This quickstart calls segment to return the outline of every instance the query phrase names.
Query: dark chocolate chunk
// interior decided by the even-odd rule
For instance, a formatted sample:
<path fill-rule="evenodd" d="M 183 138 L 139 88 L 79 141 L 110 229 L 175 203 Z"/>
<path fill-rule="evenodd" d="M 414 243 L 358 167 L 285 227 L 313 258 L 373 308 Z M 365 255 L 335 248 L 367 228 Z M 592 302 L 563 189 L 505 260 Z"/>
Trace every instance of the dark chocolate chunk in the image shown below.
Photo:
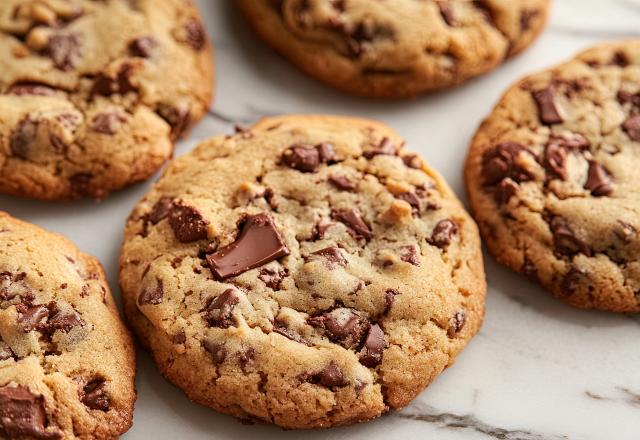
<path fill-rule="evenodd" d="M 137 86 L 131 82 L 131 78 L 133 75 L 134 66 L 125 62 L 114 75 L 105 73 L 101 74 L 95 79 L 91 93 L 92 96 L 96 95 L 109 96 L 115 94 L 125 94 L 129 92 L 137 90 Z"/>
<path fill-rule="evenodd" d="M 384 335 L 384 333 L 378 324 L 375 324 L 370 327 L 363 347 L 359 355 L 359 359 L 360 363 L 370 368 L 377 366 L 382 360 L 383 352 L 387 346 Z"/>
<path fill-rule="evenodd" d="M 395 301 L 395 296 L 399 295 L 400 293 L 398 290 L 394 289 L 387 289 L 385 293 L 385 305 L 384 314 L 387 314 L 391 309 L 392 308 Z"/>
<path fill-rule="evenodd" d="M 466 322 L 467 318 L 466 314 L 463 310 L 459 310 L 451 317 L 449 321 L 448 336 L 453 337 L 460 332 L 463 328 Z"/>
<path fill-rule="evenodd" d="M 521 12 L 520 19 L 520 28 L 521 32 L 525 32 L 529 30 L 531 26 L 531 21 L 540 14 L 539 10 L 533 9 L 526 9 Z"/>
<path fill-rule="evenodd" d="M 47 321 L 45 331 L 50 334 L 54 333 L 56 331 L 62 331 L 67 333 L 75 327 L 81 327 L 85 325 L 85 321 L 80 316 L 77 312 L 73 311 L 69 312 L 61 312 L 56 306 L 54 302 L 49 305 L 49 317 Z"/>
<path fill-rule="evenodd" d="M 77 195 L 84 196 L 90 196 L 92 191 L 91 186 L 91 182 L 94 176 L 90 173 L 76 173 L 69 178 L 70 185 L 72 193 Z"/>
<path fill-rule="evenodd" d="M 406 192 L 396 195 L 395 198 L 402 200 L 408 203 L 412 208 L 412 214 L 415 216 L 419 216 L 422 204 L 420 198 L 413 192 Z"/>
<path fill-rule="evenodd" d="M 347 176 L 333 174 L 328 177 L 329 182 L 339 189 L 342 190 L 350 191 L 356 188 L 356 183 L 352 182 Z"/>
<path fill-rule="evenodd" d="M 495 194 L 495 198 L 497 202 L 501 204 L 507 204 L 511 197 L 517 194 L 519 187 L 517 183 L 510 178 L 506 178 L 502 179 L 496 188 Z"/>
<path fill-rule="evenodd" d="M 553 176 L 565 180 L 567 179 L 567 174 L 566 163 L 568 154 L 568 150 L 562 145 L 556 142 L 551 142 L 545 147 L 544 160 L 544 165 L 546 170 Z"/>
<path fill-rule="evenodd" d="M 323 257 L 325 265 L 329 270 L 333 270 L 338 266 L 346 267 L 348 263 L 347 259 L 344 256 L 340 248 L 333 246 L 330 247 L 324 248 L 314 252 L 310 255 L 313 255 Z"/>
<path fill-rule="evenodd" d="M 400 250 L 400 257 L 402 261 L 409 263 L 415 266 L 420 266 L 419 250 L 418 246 L 414 245 L 403 246 Z"/>
<path fill-rule="evenodd" d="M 353 208 L 348 210 L 344 209 L 332 212 L 332 217 L 337 220 L 348 226 L 350 232 L 357 238 L 361 237 L 367 239 L 367 240 L 372 238 L 373 234 L 370 228 L 363 219 L 357 208 Z"/>
<path fill-rule="evenodd" d="M 363 156 L 368 159 L 372 159 L 374 157 L 378 155 L 397 155 L 397 148 L 394 142 L 389 139 L 390 138 L 384 137 L 381 141 L 375 148 L 371 150 L 367 150 L 363 152 Z"/>
<path fill-rule="evenodd" d="M 314 146 L 305 144 L 295 144 L 290 146 L 282 155 L 282 161 L 285 165 L 302 172 L 316 172 L 321 163 L 329 163 L 333 161 L 335 157 L 335 153 L 332 145 L 328 143 L 322 143 Z"/>
<path fill-rule="evenodd" d="M 258 278 L 264 282 L 268 287 L 274 290 L 279 290 L 283 279 L 288 275 L 288 269 L 281 267 L 277 268 L 279 269 L 265 268 L 261 269 Z"/>
<path fill-rule="evenodd" d="M 249 347 L 239 352 L 238 356 L 238 360 L 243 371 L 244 371 L 248 364 L 250 364 L 255 358 L 256 352 L 254 348 L 253 347 Z"/>
<path fill-rule="evenodd" d="M 555 216 L 550 220 L 550 228 L 553 235 L 555 249 L 557 253 L 570 256 L 578 253 L 582 253 L 588 256 L 592 256 L 592 250 L 583 241 L 578 238 L 570 226 L 567 220 L 563 217 Z"/>
<path fill-rule="evenodd" d="M 636 114 L 626 119 L 622 126 L 624 130 L 632 140 L 640 142 L 640 114 Z"/>
<path fill-rule="evenodd" d="M 602 165 L 595 161 L 591 160 L 589 162 L 588 176 L 584 188 L 590 191 L 592 195 L 597 197 L 610 195 L 613 191 L 613 183 L 610 174 L 606 171 Z"/>
<path fill-rule="evenodd" d="M 47 418 L 43 396 L 31 392 L 27 387 L 23 386 L 12 387 L 10 386 L 0 387 L 0 435 L 6 438 L 21 438 L 28 437 L 36 439 L 59 439 L 63 436 L 59 429 L 52 427 L 47 427 Z"/>
<path fill-rule="evenodd" d="M 449 219 L 445 219 L 438 222 L 434 228 L 431 237 L 426 241 L 430 244 L 439 248 L 443 249 L 447 248 L 450 244 L 454 235 L 458 233 L 458 226 L 453 220 Z"/>
<path fill-rule="evenodd" d="M 485 185 L 494 185 L 500 182 L 504 178 L 508 177 L 518 183 L 530 180 L 532 176 L 516 161 L 517 157 L 521 154 L 530 154 L 528 150 L 522 145 L 515 142 L 503 142 L 484 153 L 482 163 L 482 174 Z"/>
<path fill-rule="evenodd" d="M 401 157 L 404 163 L 408 168 L 417 169 L 421 169 L 422 167 L 422 162 L 420 158 L 417 154 L 408 154 Z"/>
<path fill-rule="evenodd" d="M 45 53 L 52 60 L 55 67 L 60 70 L 67 71 L 73 68 L 77 60 L 81 55 L 81 42 L 78 34 L 55 34 L 49 37 Z"/>
<path fill-rule="evenodd" d="M 447 25 L 452 27 L 457 25 L 456 17 L 455 16 L 452 5 L 449 1 L 439 0 L 437 4 L 439 8 L 441 16 Z"/>
<path fill-rule="evenodd" d="M 147 305 L 151 304 L 155 305 L 163 302 L 163 297 L 164 293 L 163 286 L 163 282 L 160 278 L 156 278 L 156 286 L 153 288 L 147 288 L 143 289 L 139 295 L 138 300 L 138 305 Z"/>
<path fill-rule="evenodd" d="M 49 316 L 49 309 L 44 305 L 38 305 L 28 306 L 23 304 L 19 304 L 16 307 L 19 313 L 18 318 L 18 322 L 26 333 L 39 329 L 42 324 L 42 321 Z"/>
<path fill-rule="evenodd" d="M 104 378 L 95 378 L 85 385 L 82 391 L 81 400 L 84 405 L 93 410 L 97 410 L 105 412 L 109 411 L 110 407 L 110 399 L 106 389 L 107 384 Z"/>
<path fill-rule="evenodd" d="M 191 125 L 191 112 L 188 105 L 173 105 L 166 103 L 162 103 L 157 106 L 156 112 L 171 126 L 171 137 L 174 141 L 183 136 Z"/>
<path fill-rule="evenodd" d="M 315 147 L 319 154 L 319 158 L 321 163 L 331 163 L 335 161 L 335 151 L 333 145 L 329 143 L 326 142 L 315 145 Z"/>
<path fill-rule="evenodd" d="M 279 334 L 291 340 L 308 346 L 314 345 L 308 341 L 297 332 L 281 324 L 276 325 L 273 330 L 274 332 Z"/>
<path fill-rule="evenodd" d="M 151 55 L 153 50 L 158 44 L 154 38 L 150 36 L 145 36 L 134 39 L 129 45 L 129 50 L 132 55 L 138 57 L 145 58 L 149 58 Z"/>
<path fill-rule="evenodd" d="M 154 225 L 158 223 L 169 215 L 170 210 L 173 204 L 173 197 L 161 197 L 154 205 L 151 210 L 147 215 L 147 219 Z"/>
<path fill-rule="evenodd" d="M 307 320 L 311 326 L 322 329 L 324 333 L 332 342 L 336 342 L 348 349 L 358 347 L 369 325 L 367 321 L 351 309 L 345 308 L 338 308 L 318 316 L 311 317 Z"/>
<path fill-rule="evenodd" d="M 215 364 L 218 365 L 222 364 L 225 360 L 228 352 L 225 343 L 218 343 L 208 339 L 204 339 L 203 346 L 206 351 L 210 353 Z"/>
<path fill-rule="evenodd" d="M 231 326 L 235 326 L 235 321 L 232 315 L 233 310 L 240 301 L 240 297 L 238 293 L 235 289 L 227 289 L 221 294 L 214 298 L 209 299 L 203 310 L 204 314 L 204 318 L 211 327 L 227 328 Z"/>
<path fill-rule="evenodd" d="M 10 139 L 10 147 L 12 155 L 25 160 L 29 158 L 30 151 L 37 138 L 38 132 L 38 122 L 33 120 L 28 116 L 20 121 L 15 129 L 11 134 Z"/>
<path fill-rule="evenodd" d="M 588 288 L 590 284 L 590 280 L 586 271 L 573 267 L 571 267 L 565 275 L 562 280 L 560 286 L 560 290 L 563 295 L 569 296 L 573 294 L 583 285 Z"/>
<path fill-rule="evenodd" d="M 206 45 L 206 34 L 203 27 L 201 22 L 197 19 L 193 18 L 188 21 L 184 24 L 185 36 L 185 43 L 187 44 L 195 50 L 200 51 L 204 49 Z"/>
<path fill-rule="evenodd" d="M 560 123 L 564 121 L 564 119 L 561 113 L 561 108 L 557 100 L 556 92 L 553 86 L 546 87 L 547 88 L 533 92 L 532 95 L 537 104 L 540 122 L 546 125 L 550 125 Z"/>
<path fill-rule="evenodd" d="M 207 238 L 207 227 L 209 223 L 202 215 L 199 210 L 179 200 L 174 201 L 169 211 L 168 220 L 170 225 L 173 230 L 176 237 L 180 242 L 187 243 L 201 240 Z"/>
<path fill-rule="evenodd" d="M 308 382 L 321 385 L 328 387 L 340 387 L 348 385 L 348 381 L 344 377 L 344 375 L 340 367 L 332 360 L 328 365 L 318 372 L 313 374 L 307 374 L 303 375 L 302 379 Z"/>
<path fill-rule="evenodd" d="M 221 280 L 238 275 L 248 270 L 261 266 L 284 256 L 289 255 L 289 251 L 285 245 L 279 233 L 271 216 L 265 212 L 250 217 L 245 221 L 238 239 L 233 243 L 206 257 L 209 266 L 217 279 Z"/>
<path fill-rule="evenodd" d="M 613 56 L 611 62 L 612 65 L 615 65 L 621 67 L 627 67 L 630 63 L 629 59 L 626 54 L 620 51 L 616 51 Z"/>
<path fill-rule="evenodd" d="M 104 134 L 111 135 L 115 134 L 123 123 L 127 121 L 126 117 L 118 113 L 114 112 L 106 112 L 97 114 L 93 119 L 92 124 L 92 130 L 99 133 Z"/>

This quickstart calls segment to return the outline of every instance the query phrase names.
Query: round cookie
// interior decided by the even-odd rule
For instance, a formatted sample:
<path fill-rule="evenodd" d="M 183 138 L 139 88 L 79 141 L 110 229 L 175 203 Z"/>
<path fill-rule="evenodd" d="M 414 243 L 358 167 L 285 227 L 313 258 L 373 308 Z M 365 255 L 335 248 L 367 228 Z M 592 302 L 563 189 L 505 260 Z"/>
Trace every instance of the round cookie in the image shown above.
<path fill-rule="evenodd" d="M 640 165 L 640 40 L 599 45 L 579 54 L 574 60 L 524 79 L 507 91 L 491 114 L 481 126 L 472 141 L 465 168 L 465 178 L 472 208 L 487 246 L 501 263 L 534 279 L 557 297 L 574 306 L 621 312 L 640 312 L 640 210 L 636 207 L 640 201 L 640 178 L 635 167 Z"/>
<path fill-rule="evenodd" d="M 389 0 L 238 0 L 239 6 L 258 35 L 307 74 L 341 90 L 358 95 L 381 98 L 411 97 L 428 91 L 450 87 L 491 70 L 529 45 L 545 26 L 551 0 L 483 0 L 479 1 Z"/>
<path fill-rule="evenodd" d="M 286 116 L 266 119 L 231 136 L 213 138 L 172 163 L 147 196 L 135 208 L 127 224 L 122 252 L 120 277 L 126 316 L 164 375 L 197 402 L 242 419 L 256 419 L 289 428 L 322 428 L 369 420 L 391 409 L 405 406 L 447 367 L 480 327 L 484 313 L 485 282 L 477 228 L 446 183 L 416 155 L 404 152 L 402 139 L 388 127 L 370 120 L 325 116 Z"/>
<path fill-rule="evenodd" d="M 135 397 L 135 354 L 131 337 L 120 319 L 100 264 L 96 259 L 82 253 L 67 239 L 18 220 L 0 211 L 0 437 L 14 439 L 112 439 L 127 431 L 131 425 Z"/>
<path fill-rule="evenodd" d="M 134 182 L 148 179 L 172 154 L 174 140 L 185 133 L 205 112 L 211 99 L 213 78 L 212 52 L 197 9 L 192 3 L 181 0 L 117 0 L 103 1 L 81 0 L 3 0 L 0 4 L 0 192 L 41 199 L 54 200 L 84 197 L 103 198 L 111 192 Z"/>

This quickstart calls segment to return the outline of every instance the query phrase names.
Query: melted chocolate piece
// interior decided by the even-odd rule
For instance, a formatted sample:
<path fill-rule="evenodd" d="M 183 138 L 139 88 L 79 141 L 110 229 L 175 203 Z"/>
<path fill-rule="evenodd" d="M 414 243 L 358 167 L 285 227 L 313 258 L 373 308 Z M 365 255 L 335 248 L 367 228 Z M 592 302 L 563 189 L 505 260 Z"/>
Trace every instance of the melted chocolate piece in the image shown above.
<path fill-rule="evenodd" d="M 82 395 L 81 400 L 84 405 L 93 410 L 97 410 L 105 412 L 109 411 L 110 407 L 110 399 L 106 390 L 106 381 L 102 378 L 96 378 L 85 385 L 82 391 Z"/>
<path fill-rule="evenodd" d="M 590 191 L 592 195 L 597 197 L 610 195 L 613 191 L 613 183 L 610 174 L 606 171 L 602 165 L 590 159 L 589 163 L 588 176 L 584 188 Z"/>
<path fill-rule="evenodd" d="M 150 36 L 144 36 L 136 39 L 132 41 L 129 45 L 129 50 L 132 55 L 138 57 L 145 58 L 149 58 L 151 55 L 153 50 L 158 44 L 154 38 Z"/>
<path fill-rule="evenodd" d="M 627 119 L 625 121 L 622 126 L 624 130 L 632 140 L 640 142 L 640 113 L 635 115 L 631 116 Z"/>
<path fill-rule="evenodd" d="M 115 134 L 123 123 L 127 121 L 126 117 L 118 113 L 114 112 L 107 112 L 98 114 L 93 118 L 92 125 L 92 130 L 99 133 L 104 134 L 111 135 Z"/>
<path fill-rule="evenodd" d="M 347 259 L 344 257 L 339 247 L 331 246 L 314 252 L 310 255 L 315 255 L 323 257 L 327 269 L 332 270 L 339 266 L 346 267 L 348 263 Z"/>
<path fill-rule="evenodd" d="M 398 290 L 394 289 L 387 289 L 385 293 L 385 305 L 384 314 L 387 314 L 391 309 L 392 308 L 395 301 L 395 296 L 399 295 L 400 293 Z"/>
<path fill-rule="evenodd" d="M 381 141 L 379 145 L 375 149 L 364 151 L 363 156 L 368 159 L 372 159 L 374 157 L 378 155 L 397 155 L 397 148 L 395 144 L 389 138 L 385 137 Z"/>
<path fill-rule="evenodd" d="M 161 197 L 154 205 L 151 210 L 147 215 L 147 219 L 153 224 L 155 225 L 168 216 L 170 211 L 173 204 L 173 197 Z"/>
<path fill-rule="evenodd" d="M 185 23 L 184 27 L 186 39 L 185 38 L 185 43 L 195 50 L 200 51 L 204 49 L 206 45 L 206 34 L 203 27 L 201 22 L 196 19 L 191 19 Z"/>
<path fill-rule="evenodd" d="M 422 162 L 420 158 L 417 154 L 408 154 L 403 156 L 402 157 L 403 163 L 404 163 L 406 167 L 414 169 L 421 169 L 422 167 Z"/>
<path fill-rule="evenodd" d="M 151 304 L 154 305 L 159 304 L 163 302 L 163 296 L 164 292 L 163 287 L 163 282 L 160 278 L 156 278 L 156 284 L 155 288 L 151 289 L 143 289 L 138 298 L 138 305 L 147 305 Z"/>
<path fill-rule="evenodd" d="M 42 324 L 42 321 L 49 316 L 49 310 L 46 306 L 42 305 L 27 306 L 23 304 L 19 304 L 16 307 L 19 313 L 18 322 L 25 333 L 40 329 Z"/>
<path fill-rule="evenodd" d="M 412 215 L 417 217 L 420 213 L 421 207 L 421 201 L 419 197 L 413 192 L 407 192 L 396 195 L 395 198 L 407 202 L 411 206 L 412 210 Z"/>
<path fill-rule="evenodd" d="M 571 267 L 565 275 L 562 280 L 560 286 L 560 290 L 563 295 L 569 296 L 575 293 L 579 289 L 581 285 L 585 285 L 587 288 L 590 284 L 590 280 L 588 274 L 584 270 L 573 267 Z"/>
<path fill-rule="evenodd" d="M 515 142 L 503 142 L 484 153 L 482 163 L 482 174 L 485 185 L 493 185 L 497 184 L 503 179 L 508 177 L 518 183 L 530 180 L 531 177 L 528 171 L 522 168 L 520 164 L 516 162 L 516 158 L 521 154 L 530 152 L 522 145 Z"/>
<path fill-rule="evenodd" d="M 155 111 L 171 126 L 171 137 L 173 141 L 183 136 L 191 125 L 191 112 L 189 106 L 185 105 L 173 105 L 165 103 L 160 103 Z"/>
<path fill-rule="evenodd" d="M 309 376 L 303 378 L 305 381 L 329 387 L 342 387 L 348 385 L 348 381 L 344 377 L 344 375 L 340 367 L 332 360 L 328 365 L 318 372 Z"/>
<path fill-rule="evenodd" d="M 132 91 L 136 91 L 137 87 L 131 81 L 134 67 L 130 64 L 124 63 L 120 67 L 115 76 L 111 74 L 102 74 L 97 77 L 95 81 L 91 92 L 91 96 L 99 95 L 108 96 L 115 94 L 124 94 Z"/>
<path fill-rule="evenodd" d="M 307 321 L 311 326 L 322 329 L 325 335 L 333 342 L 338 343 L 344 347 L 350 349 L 359 346 L 364 335 L 369 326 L 367 320 L 363 318 L 352 310 L 347 308 L 338 308 L 315 317 L 310 317 Z"/>
<path fill-rule="evenodd" d="M 447 25 L 453 27 L 457 25 L 457 21 L 451 4 L 447 1 L 438 1 L 437 4 L 439 8 L 441 16 Z"/>
<path fill-rule="evenodd" d="M 73 68 L 77 60 L 81 55 L 81 42 L 78 34 L 70 34 L 66 35 L 62 34 L 59 34 L 50 36 L 44 54 L 51 58 L 55 67 L 60 70 L 67 71 Z"/>
<path fill-rule="evenodd" d="M 561 114 L 561 110 L 556 98 L 556 93 L 554 88 L 551 86 L 545 89 L 539 90 L 532 93 L 533 96 L 538 108 L 540 122 L 546 125 L 550 125 L 560 123 L 565 120 Z"/>
<path fill-rule="evenodd" d="M 400 257 L 402 261 L 409 263 L 415 266 L 420 266 L 419 250 L 417 245 L 409 245 L 407 246 L 403 246 L 400 250 Z"/>
<path fill-rule="evenodd" d="M 303 144 L 295 144 L 290 146 L 282 155 L 282 161 L 285 165 L 302 172 L 316 172 L 321 163 L 328 163 L 334 160 L 335 154 L 332 144 L 326 143 L 322 143 L 314 146 Z"/>
<path fill-rule="evenodd" d="M 0 435 L 7 438 L 14 438 L 31 437 L 37 439 L 60 439 L 62 436 L 61 432 L 56 428 L 46 426 L 47 422 L 47 418 L 43 396 L 32 393 L 27 387 L 23 386 L 12 387 L 8 386 L 4 386 L 0 388 Z"/>
<path fill-rule="evenodd" d="M 279 290 L 283 279 L 288 275 L 288 269 L 280 267 L 278 270 L 276 270 L 269 268 L 262 268 L 258 276 L 258 278 L 261 280 L 270 288 L 277 291 Z"/>
<path fill-rule="evenodd" d="M 307 346 L 312 346 L 313 344 L 308 341 L 297 332 L 293 330 L 282 325 L 273 328 L 274 332 L 279 334 L 295 342 L 303 344 Z"/>
<path fill-rule="evenodd" d="M 458 232 L 458 228 L 457 224 L 453 221 L 449 219 L 445 219 L 438 222 L 435 226 L 431 236 L 427 241 L 428 243 L 441 249 L 447 248 L 450 244 L 454 235 Z"/>
<path fill-rule="evenodd" d="M 329 176 L 328 181 L 332 184 L 337 188 L 341 190 L 350 191 L 356 188 L 356 183 L 352 182 L 350 179 L 345 176 L 333 174 Z"/>
<path fill-rule="evenodd" d="M 44 331 L 49 334 L 52 334 L 56 331 L 62 331 L 67 333 L 75 327 L 83 327 L 86 323 L 76 311 L 68 312 L 63 312 L 58 310 L 54 302 L 49 305 L 49 316 Z"/>
<path fill-rule="evenodd" d="M 170 225 L 173 230 L 176 237 L 181 243 L 189 243 L 207 238 L 207 227 L 209 223 L 196 208 L 188 205 L 181 201 L 174 201 L 169 211 L 168 220 Z"/>
<path fill-rule="evenodd" d="M 220 365 L 225 361 L 228 351 L 224 343 L 218 343 L 208 339 L 205 339 L 203 343 L 204 349 L 211 354 L 213 361 L 216 365 Z"/>
<path fill-rule="evenodd" d="M 227 328 L 231 326 L 235 326 L 235 321 L 232 315 L 233 310 L 240 301 L 239 295 L 235 289 L 227 289 L 221 294 L 214 298 L 210 299 L 203 310 L 205 319 L 210 327 Z"/>
<path fill-rule="evenodd" d="M 332 211 L 332 217 L 337 220 L 348 226 L 350 234 L 357 238 L 361 237 L 368 240 L 372 238 L 373 234 L 370 228 L 363 219 L 360 213 L 355 207 L 349 210 Z"/>
<path fill-rule="evenodd" d="M 553 176 L 565 180 L 567 179 L 567 173 L 566 164 L 568 153 L 567 149 L 559 143 L 555 142 L 551 142 L 545 147 L 544 160 L 544 165 L 546 170 Z"/>
<path fill-rule="evenodd" d="M 289 251 L 285 245 L 270 215 L 266 213 L 261 213 L 248 218 L 244 224 L 239 238 L 233 243 L 206 257 L 208 264 L 217 280 L 221 280 L 238 275 L 248 270 L 261 266 L 284 256 L 289 255 Z"/>
<path fill-rule="evenodd" d="M 52 96 L 56 93 L 55 89 L 47 85 L 41 83 L 35 82 L 20 82 L 14 84 L 7 90 L 7 94 L 11 94 L 21 96 L 25 95 L 44 96 Z"/>
<path fill-rule="evenodd" d="M 551 219 L 550 224 L 550 228 L 553 235 L 555 249 L 558 254 L 571 256 L 578 253 L 582 253 L 588 256 L 592 256 L 592 250 L 583 241 L 576 237 L 567 220 L 561 217 L 556 216 Z"/>
<path fill-rule="evenodd" d="M 494 196 L 496 201 L 500 204 L 504 204 L 508 203 L 511 197 L 517 194 L 519 187 L 519 185 L 510 178 L 504 178 L 498 185 L 495 192 Z"/>
<path fill-rule="evenodd" d="M 382 360 L 383 351 L 386 349 L 387 345 L 385 340 L 384 333 L 378 324 L 374 324 L 370 328 L 366 337 L 364 345 L 359 355 L 359 359 L 360 363 L 370 368 L 377 366 Z"/>
<path fill-rule="evenodd" d="M 31 119 L 27 116 L 19 122 L 17 126 L 10 136 L 10 145 L 11 153 L 18 158 L 26 160 L 29 158 L 32 146 L 36 140 L 38 132 L 38 122 Z"/>

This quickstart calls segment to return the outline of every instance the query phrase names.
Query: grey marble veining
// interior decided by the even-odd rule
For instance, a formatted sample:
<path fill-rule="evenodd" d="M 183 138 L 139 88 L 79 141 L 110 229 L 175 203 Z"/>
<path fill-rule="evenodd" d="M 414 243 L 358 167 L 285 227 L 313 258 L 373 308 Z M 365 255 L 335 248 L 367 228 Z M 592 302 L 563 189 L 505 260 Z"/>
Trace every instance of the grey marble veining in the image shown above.
<path fill-rule="evenodd" d="M 270 426 L 246 426 L 188 401 L 181 392 L 162 379 L 145 352 L 139 354 L 138 399 L 133 429 L 123 437 L 129 440 L 157 439 L 297 439 L 303 436 L 307 439 L 493 439 L 522 440 L 591 439 L 640 440 L 640 317 L 575 310 L 556 301 L 533 284 L 503 268 L 486 255 L 486 268 L 490 287 L 485 325 L 458 360 L 407 408 L 363 425 L 304 433 L 283 430 Z M 188 140 L 180 143 L 175 154 L 185 154 L 200 140 L 216 134 L 232 132 L 234 123 L 248 124 L 263 116 L 282 113 L 333 113 L 375 118 L 390 124 L 407 139 L 409 148 L 419 152 L 446 177 L 460 197 L 464 199 L 461 170 L 469 139 L 507 86 L 524 74 L 553 65 L 595 42 L 640 36 L 640 0 L 556 0 L 549 28 L 530 49 L 490 74 L 451 90 L 404 101 L 375 101 L 347 96 L 309 79 L 254 38 L 230 0 L 200 0 L 209 31 L 216 48 L 217 85 L 214 106 Z M 64 233 L 104 263 L 112 287 L 117 295 L 117 261 L 124 221 L 134 204 L 148 190 L 149 182 L 118 192 L 100 204 L 89 201 L 62 204 L 44 203 L 0 196 L 0 208 L 50 229 Z"/>

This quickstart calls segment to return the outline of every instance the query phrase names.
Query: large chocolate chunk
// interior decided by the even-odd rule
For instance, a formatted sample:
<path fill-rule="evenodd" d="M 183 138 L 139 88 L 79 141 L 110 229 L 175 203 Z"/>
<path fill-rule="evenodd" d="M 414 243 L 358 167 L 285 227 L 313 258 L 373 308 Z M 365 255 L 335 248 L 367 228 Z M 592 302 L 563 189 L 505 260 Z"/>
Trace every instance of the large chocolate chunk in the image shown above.
<path fill-rule="evenodd" d="M 338 343 L 348 349 L 357 347 L 362 339 L 369 325 L 367 320 L 363 318 L 351 309 L 345 308 L 338 308 L 321 315 L 309 318 L 308 322 L 312 327 L 320 328 L 331 341 Z"/>
<path fill-rule="evenodd" d="M 204 349 L 211 354 L 214 364 L 219 365 L 225 361 L 228 351 L 224 343 L 219 343 L 205 338 L 203 345 Z"/>
<path fill-rule="evenodd" d="M 154 305 L 162 303 L 163 299 L 164 291 L 163 286 L 163 282 L 160 278 L 156 278 L 156 284 L 154 288 L 144 288 L 139 295 L 138 300 L 138 305 Z"/>
<path fill-rule="evenodd" d="M 593 196 L 609 196 L 613 191 L 613 183 L 610 174 L 606 171 L 602 165 L 595 161 L 591 160 L 590 159 L 587 179 L 584 188 L 590 191 Z"/>
<path fill-rule="evenodd" d="M 10 149 L 12 154 L 17 157 L 25 160 L 29 158 L 29 154 L 33 144 L 36 140 L 38 132 L 38 122 L 32 119 L 27 116 L 19 122 L 15 129 L 11 134 L 10 139 Z"/>
<path fill-rule="evenodd" d="M 447 248 L 450 244 L 454 235 L 458 232 L 458 226 L 453 220 L 445 219 L 438 222 L 434 228 L 431 237 L 427 239 L 428 243 L 441 249 Z"/>
<path fill-rule="evenodd" d="M 250 217 L 245 221 L 239 238 L 233 243 L 206 257 L 209 266 L 217 279 L 221 280 L 238 275 L 246 271 L 263 265 L 284 256 L 289 255 L 289 251 L 285 245 L 279 233 L 271 216 L 265 212 Z"/>
<path fill-rule="evenodd" d="M 356 188 L 356 183 L 351 181 L 348 177 L 341 175 L 333 174 L 329 176 L 328 181 L 340 190 L 350 191 Z"/>
<path fill-rule="evenodd" d="M 75 34 L 57 34 L 49 37 L 48 43 L 44 53 L 51 58 L 55 67 L 60 70 L 67 71 L 73 68 L 77 60 L 81 55 L 81 43 L 79 35 Z"/>
<path fill-rule="evenodd" d="M 143 58 L 149 58 L 151 55 L 153 50 L 158 44 L 157 40 L 151 36 L 144 36 L 134 39 L 129 45 L 129 50 L 132 55 Z"/>
<path fill-rule="evenodd" d="M 562 217 L 556 216 L 551 219 L 550 223 L 550 228 L 553 235 L 555 249 L 558 254 L 566 255 L 570 256 L 578 253 L 582 253 L 588 256 L 591 256 L 593 252 L 588 245 L 578 238 L 566 219 Z"/>
<path fill-rule="evenodd" d="M 554 88 L 550 86 L 544 89 L 533 92 L 532 94 L 537 105 L 540 120 L 543 124 L 548 125 L 560 123 L 564 121 Z"/>
<path fill-rule="evenodd" d="M 123 94 L 137 90 L 137 86 L 132 83 L 131 78 L 134 72 L 134 67 L 130 64 L 124 63 L 115 74 L 102 74 L 97 77 L 95 81 L 91 92 L 91 96 L 98 95 L 109 96 L 115 94 Z"/>
<path fill-rule="evenodd" d="M 328 163 L 334 160 L 335 154 L 332 144 L 326 143 L 316 144 L 318 145 L 295 144 L 290 146 L 282 155 L 282 162 L 292 168 L 302 172 L 316 172 L 321 163 Z"/>
<path fill-rule="evenodd" d="M 528 150 L 521 144 L 514 142 L 503 142 L 484 153 L 482 163 L 482 174 L 485 185 L 493 185 L 497 184 L 503 179 L 508 177 L 518 183 L 530 180 L 532 177 L 527 170 L 522 167 L 516 160 L 519 155 L 524 153 L 530 154 Z"/>
<path fill-rule="evenodd" d="M 29 389 L 23 386 L 12 387 L 8 386 L 4 386 L 0 388 L 0 433 L 3 437 L 10 438 L 18 438 L 29 437 L 37 439 L 58 439 L 62 437 L 61 433 L 58 429 L 46 426 L 47 420 L 43 396 L 32 393 Z"/>
<path fill-rule="evenodd" d="M 81 395 L 81 400 L 84 405 L 93 410 L 97 410 L 105 412 L 110 409 L 110 399 L 107 392 L 105 379 L 101 378 L 96 378 L 84 385 Z"/>
<path fill-rule="evenodd" d="M 236 325 L 232 315 L 233 310 L 240 301 L 240 297 L 238 293 L 235 289 L 227 289 L 221 294 L 214 298 L 210 299 L 203 310 L 204 314 L 204 318 L 211 327 L 227 328 Z"/>
<path fill-rule="evenodd" d="M 378 155 L 392 155 L 392 156 L 397 154 L 397 148 L 394 142 L 389 139 L 390 138 L 384 137 L 381 141 L 374 149 L 364 151 L 363 156 L 368 159 L 372 159 L 374 157 Z"/>
<path fill-rule="evenodd" d="M 155 225 L 168 216 L 170 211 L 173 204 L 173 197 L 161 197 L 154 205 L 151 210 L 147 215 L 147 219 L 153 224 Z"/>
<path fill-rule="evenodd" d="M 207 238 L 207 227 L 209 223 L 196 208 L 188 205 L 181 201 L 174 201 L 169 212 L 169 223 L 176 237 L 180 242 L 187 243 L 201 240 Z"/>
<path fill-rule="evenodd" d="M 321 385 L 328 387 L 340 387 L 348 385 L 348 381 L 344 377 L 344 375 L 340 367 L 333 360 L 329 364 L 320 371 L 316 373 L 303 375 L 302 379 L 308 382 Z"/>
<path fill-rule="evenodd" d="M 364 346 L 360 352 L 359 359 L 360 363 L 370 368 L 377 366 L 382 360 L 383 351 L 386 349 L 387 345 L 385 340 L 384 333 L 378 324 L 374 324 L 370 328 L 365 340 Z"/>
<path fill-rule="evenodd" d="M 49 316 L 49 310 L 46 306 L 42 305 L 27 306 L 20 303 L 17 307 L 19 313 L 18 318 L 18 322 L 26 333 L 39 329 L 42 324 L 43 320 Z"/>
<path fill-rule="evenodd" d="M 357 208 L 353 208 L 348 210 L 344 209 L 332 212 L 332 217 L 349 227 L 349 232 L 357 238 L 361 237 L 367 239 L 367 240 L 372 238 L 373 234 L 369 226 L 366 224 Z"/>
<path fill-rule="evenodd" d="M 332 246 L 325 248 L 321 249 L 312 253 L 311 256 L 305 259 L 312 259 L 312 256 L 318 256 L 323 257 L 327 269 L 332 270 L 339 266 L 347 267 L 348 262 L 338 247 Z"/>

